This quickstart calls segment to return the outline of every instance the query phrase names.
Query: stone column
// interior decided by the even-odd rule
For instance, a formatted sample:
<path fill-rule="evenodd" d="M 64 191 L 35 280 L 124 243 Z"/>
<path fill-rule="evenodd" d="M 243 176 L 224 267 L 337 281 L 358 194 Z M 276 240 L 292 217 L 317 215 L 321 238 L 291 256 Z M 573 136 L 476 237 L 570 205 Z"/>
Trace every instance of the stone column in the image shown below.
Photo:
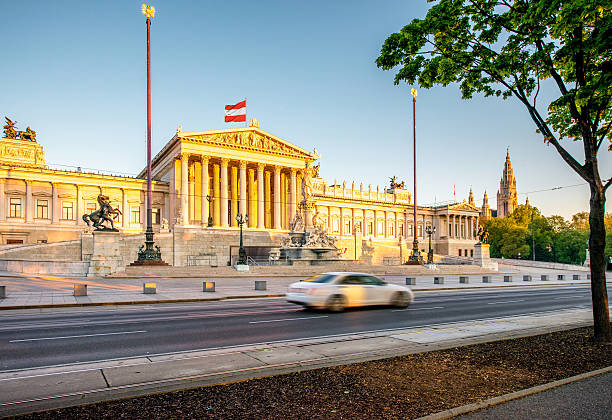
<path fill-rule="evenodd" d="M 216 227 L 220 226 L 220 201 L 221 203 L 220 196 L 221 192 L 220 187 L 220 168 L 218 162 L 213 165 L 213 225 Z"/>
<path fill-rule="evenodd" d="M 181 161 L 181 209 L 182 219 L 179 224 L 185 225 L 189 224 L 190 217 L 189 214 L 189 194 L 188 173 L 189 153 L 181 153 L 180 157 Z"/>
<path fill-rule="evenodd" d="M 257 168 L 257 229 L 265 229 L 264 190 L 264 176 L 265 164 L 261 163 L 258 163 Z"/>
<path fill-rule="evenodd" d="M 281 229 L 281 217 L 280 211 L 281 213 L 280 196 L 280 174 L 281 168 L 278 166 L 274 166 L 274 216 L 274 229 Z"/>
<path fill-rule="evenodd" d="M 25 223 L 33 223 L 33 208 L 32 185 L 32 181 L 25 181 L 26 185 L 25 209 Z M 78 216 L 75 222 L 78 223 Z M 78 203 L 77 206 L 78 209 Z"/>
<path fill-rule="evenodd" d="M 220 219 L 222 227 L 228 227 L 228 168 L 229 158 L 221 158 L 221 191 L 220 198 L 221 202 L 220 209 Z"/>
<path fill-rule="evenodd" d="M 265 228 L 272 228 L 272 223 L 271 216 L 272 208 L 271 203 L 272 205 L 271 186 L 271 174 L 268 170 L 264 172 L 265 182 L 265 198 L 264 202 L 265 218 Z"/>
<path fill-rule="evenodd" d="M 169 225 L 169 228 L 173 228 L 176 222 L 177 206 L 177 202 L 176 175 L 176 159 L 172 162 L 172 167 L 170 171 L 169 199 L 169 217 L 168 221 Z M 124 217 L 123 226 L 127 226 L 129 223 L 129 217 L 128 213 L 124 213 Z M 124 199 L 124 212 L 127 211 L 127 207 L 125 205 L 127 199 Z M 123 192 L 123 197 L 125 198 L 126 194 L 126 190 L 122 190 Z"/>
<path fill-rule="evenodd" d="M 283 229 L 287 229 L 287 217 L 286 194 L 286 175 L 281 172 L 281 188 L 280 192 L 281 210 L 281 225 Z"/>
<path fill-rule="evenodd" d="M 248 205 L 247 205 L 249 217 L 248 223 L 248 227 L 252 228 L 257 226 L 257 204 L 255 178 L 255 170 L 250 167 L 247 171 L 247 180 L 248 184 L 247 188 L 248 192 Z"/>
<path fill-rule="evenodd" d="M 0 221 L 2 221 L 6 220 L 6 212 L 7 206 L 6 207 L 5 185 L 5 181 L 4 179 L 0 179 Z"/>
<path fill-rule="evenodd" d="M 385 232 L 384 231 L 384 236 L 385 238 L 389 236 L 388 233 L 389 232 L 388 225 L 388 212 L 386 211 L 383 212 L 384 218 L 384 224 L 383 224 Z"/>
<path fill-rule="evenodd" d="M 344 235 L 344 218 L 343 220 L 344 215 L 343 208 L 341 207 L 339 207 L 339 232 L 340 236 Z"/>
<path fill-rule="evenodd" d="M 122 190 L 122 213 L 123 211 L 122 220 L 122 226 L 125 227 L 129 226 L 130 222 L 130 211 L 128 207 L 128 193 L 127 191 L 124 187 Z"/>
<path fill-rule="evenodd" d="M 52 197 L 51 204 L 52 220 L 52 224 L 59 224 L 60 216 L 59 202 L 58 191 L 58 186 L 56 183 L 52 183 Z M 5 205 L 3 205 L 3 209 L 7 209 Z"/>
<path fill-rule="evenodd" d="M 83 206 L 82 203 L 82 189 L 80 188 L 78 184 L 74 186 L 76 186 L 76 199 L 75 220 L 75 224 L 77 225 L 81 224 L 78 222 L 82 221 L 81 215 Z M 27 217 L 26 220 L 27 222 Z"/>
<path fill-rule="evenodd" d="M 247 169 L 247 162 L 241 160 L 240 165 L 240 200 L 239 213 L 243 215 L 247 214 Z"/>
<path fill-rule="evenodd" d="M 201 223 L 202 227 L 208 226 L 209 210 L 209 202 L 207 198 L 209 194 L 209 171 L 208 167 L 209 163 L 209 159 L 207 156 L 201 155 Z"/>
<path fill-rule="evenodd" d="M 290 199 L 289 212 L 290 216 L 289 219 L 293 219 L 295 216 L 297 208 L 297 179 L 296 175 L 297 171 L 295 168 L 290 168 Z"/>
<path fill-rule="evenodd" d="M 333 227 L 332 221 L 332 217 L 331 206 L 329 206 L 327 207 L 328 211 L 328 233 L 332 233 L 332 225 Z"/>
<path fill-rule="evenodd" d="M 394 214 L 394 236 L 396 237 L 400 237 L 398 227 L 399 229 L 398 216 L 396 212 L 395 211 Z"/>
<path fill-rule="evenodd" d="M 229 222 L 230 226 L 234 227 L 239 226 L 237 222 L 236 217 L 238 213 L 239 193 L 238 178 L 238 167 L 234 165 L 230 167 L 230 171 L 231 175 L 230 180 L 231 185 L 230 190 L 231 190 L 230 197 L 231 210 L 230 213 L 230 218 Z"/>

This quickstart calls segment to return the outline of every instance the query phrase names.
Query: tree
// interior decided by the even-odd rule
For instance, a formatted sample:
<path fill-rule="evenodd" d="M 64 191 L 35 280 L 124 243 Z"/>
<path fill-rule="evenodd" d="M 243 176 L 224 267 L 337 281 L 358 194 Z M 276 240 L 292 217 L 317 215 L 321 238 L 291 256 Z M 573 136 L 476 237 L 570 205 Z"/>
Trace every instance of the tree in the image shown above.
<path fill-rule="evenodd" d="M 609 0 L 428 0 L 436 3 L 428 11 L 425 19 L 414 19 L 398 33 L 391 34 L 383 44 L 377 65 L 386 70 L 401 66 L 395 77 L 395 84 L 405 81 L 426 88 L 436 85 L 446 86 L 452 83 L 459 83 L 463 98 L 469 100 L 475 93 L 504 98 L 515 97 L 528 113 L 545 142 L 553 146 L 566 163 L 588 183 L 590 188 L 589 241 L 591 264 L 591 285 L 595 338 L 599 342 L 612 342 L 606 285 L 604 253 L 606 232 L 604 226 L 605 193 L 612 181 L 601 179 L 597 155 L 602 145 L 612 149 L 611 125 L 612 71 L 612 18 Z M 564 141 L 582 141 L 585 162 L 580 162 L 566 150 Z M 548 85 L 547 78 L 556 91 L 556 98 L 543 106 L 539 92 Z"/>

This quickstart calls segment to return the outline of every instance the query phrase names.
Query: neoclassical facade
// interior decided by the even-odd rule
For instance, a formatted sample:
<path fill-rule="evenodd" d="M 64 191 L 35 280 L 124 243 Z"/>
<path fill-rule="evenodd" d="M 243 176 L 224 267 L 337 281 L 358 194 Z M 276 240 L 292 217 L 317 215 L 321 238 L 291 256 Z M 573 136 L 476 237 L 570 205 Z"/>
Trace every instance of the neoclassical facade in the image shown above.
<path fill-rule="evenodd" d="M 185 133 L 179 129 L 152 161 L 154 230 L 158 232 L 217 230 L 222 231 L 238 229 L 236 214 L 248 214 L 247 231 L 262 231 L 274 236 L 288 232 L 301 200 L 304 171 L 307 166 L 317 168 L 318 155 L 316 151 L 310 152 L 260 129 L 256 120 L 248 127 Z M 146 189 L 145 170 L 135 178 L 50 169 L 45 165 L 43 147 L 35 141 L 2 138 L 0 142 L 0 233 L 3 245 L 51 242 L 77 239 L 86 227 L 81 214 L 94 212 L 98 194 L 108 195 L 113 206 L 120 209 L 124 216 L 117 218 L 117 227 L 126 234 L 142 233 L 144 229 Z M 418 208 L 416 226 L 414 222 L 410 191 L 402 188 L 384 188 L 334 182 L 331 186 L 319 178 L 316 170 L 311 189 L 318 221 L 324 225 L 350 259 L 374 254 L 387 255 L 406 254 L 412 247 L 413 233 L 416 228 L 420 249 L 427 251 L 428 239 L 425 229 L 429 224 L 437 228 L 431 240 L 436 254 L 470 256 L 476 241 L 474 233 L 478 225 L 479 209 L 467 202 L 451 205 Z"/>

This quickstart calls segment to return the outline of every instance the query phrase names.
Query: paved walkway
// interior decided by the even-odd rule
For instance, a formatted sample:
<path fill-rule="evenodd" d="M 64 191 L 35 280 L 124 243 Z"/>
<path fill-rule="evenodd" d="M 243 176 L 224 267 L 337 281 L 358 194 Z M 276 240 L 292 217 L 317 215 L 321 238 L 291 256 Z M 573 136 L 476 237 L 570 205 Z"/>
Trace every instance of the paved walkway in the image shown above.
<path fill-rule="evenodd" d="M 463 420 L 496 420 L 519 419 L 539 420 L 560 419 L 610 420 L 612 413 L 612 372 L 598 375 L 526 397 L 462 416 L 456 418 Z"/>
<path fill-rule="evenodd" d="M 0 309 L 16 309 L 57 306 L 79 306 L 215 300 L 233 298 L 283 296 L 289 284 L 308 277 L 291 275 L 270 277 L 252 276 L 190 278 L 88 278 L 46 275 L 42 276 L 23 276 L 0 272 L 0 286 L 6 286 L 6 299 L 0 299 Z M 483 275 L 461 275 L 467 278 L 462 284 L 459 274 L 444 274 L 442 283 L 436 284 L 433 277 L 441 275 L 433 270 L 430 275 L 415 276 L 416 284 L 410 286 L 414 291 L 497 287 L 542 286 L 576 284 L 588 284 L 587 275 L 584 271 L 573 272 L 527 268 L 507 269 L 504 273 L 488 274 L 486 280 Z M 406 284 L 406 275 L 383 275 L 379 276 L 391 284 Z M 87 296 L 73 296 L 74 284 L 87 284 Z M 155 283 L 156 294 L 143 294 L 143 284 L 145 283 Z M 203 292 L 204 281 L 215 281 L 215 292 Z M 266 281 L 266 290 L 255 290 L 255 281 Z M 530 281 L 523 281 L 524 274 L 532 277 Z M 563 280 L 558 279 L 559 275 L 565 276 Z M 542 275 L 548 276 L 544 281 Z"/>

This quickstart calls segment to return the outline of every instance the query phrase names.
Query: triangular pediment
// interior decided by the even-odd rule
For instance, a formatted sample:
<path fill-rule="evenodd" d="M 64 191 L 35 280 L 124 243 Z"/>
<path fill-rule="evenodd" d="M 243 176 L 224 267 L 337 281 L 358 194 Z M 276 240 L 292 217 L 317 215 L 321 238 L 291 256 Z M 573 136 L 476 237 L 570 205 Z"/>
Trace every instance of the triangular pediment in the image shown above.
<path fill-rule="evenodd" d="M 314 160 L 317 156 L 291 143 L 281 139 L 256 127 L 248 127 L 248 128 L 233 130 L 221 130 L 201 132 L 182 133 L 177 133 L 181 141 L 218 145 L 218 146 L 236 149 L 245 149 L 264 153 L 288 155 L 294 157 L 299 157 Z"/>
<path fill-rule="evenodd" d="M 449 206 L 449 209 L 457 210 L 476 211 L 480 211 L 480 209 L 466 202 L 462 202 L 464 203 L 460 203 L 453 205 Z"/>

